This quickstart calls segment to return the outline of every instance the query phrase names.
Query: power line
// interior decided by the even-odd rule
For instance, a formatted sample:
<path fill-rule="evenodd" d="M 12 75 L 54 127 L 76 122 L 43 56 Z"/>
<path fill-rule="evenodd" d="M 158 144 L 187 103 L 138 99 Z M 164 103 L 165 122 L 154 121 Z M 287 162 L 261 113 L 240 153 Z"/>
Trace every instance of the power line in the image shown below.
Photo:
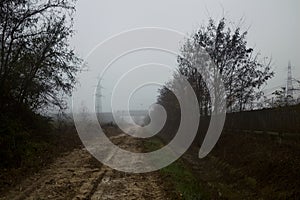
<path fill-rule="evenodd" d="M 289 60 L 288 67 L 288 74 L 286 92 L 286 96 L 288 96 L 292 97 L 293 95 L 293 83 L 292 78 L 293 80 L 292 75 L 291 63 Z"/>

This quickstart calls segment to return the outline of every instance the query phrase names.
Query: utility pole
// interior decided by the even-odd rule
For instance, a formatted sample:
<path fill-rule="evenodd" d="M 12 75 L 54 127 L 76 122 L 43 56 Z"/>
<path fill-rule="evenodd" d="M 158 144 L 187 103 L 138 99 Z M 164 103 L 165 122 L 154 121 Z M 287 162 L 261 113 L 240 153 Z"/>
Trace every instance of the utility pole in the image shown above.
<path fill-rule="evenodd" d="M 289 60 L 288 67 L 287 83 L 286 88 L 286 95 L 287 103 L 290 103 L 293 98 L 293 85 L 292 70 L 291 63 Z"/>
<path fill-rule="evenodd" d="M 98 114 L 102 112 L 102 96 L 103 98 L 102 93 L 102 89 L 101 91 L 102 87 L 101 84 L 101 80 L 100 80 L 97 86 L 96 91 L 96 95 L 95 93 L 96 99 L 96 103 L 95 101 L 96 105 L 96 114 Z"/>

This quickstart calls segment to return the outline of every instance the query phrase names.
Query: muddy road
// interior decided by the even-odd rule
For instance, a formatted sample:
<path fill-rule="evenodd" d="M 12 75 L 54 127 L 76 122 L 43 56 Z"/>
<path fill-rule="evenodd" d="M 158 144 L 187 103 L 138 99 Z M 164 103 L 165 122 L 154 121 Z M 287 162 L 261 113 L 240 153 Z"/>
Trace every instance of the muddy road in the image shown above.
<path fill-rule="evenodd" d="M 83 148 L 84 149 L 77 149 L 56 159 L 51 165 L 23 181 L 23 182 L 16 187 L 6 192 L 0 199 L 10 200 L 37 199 L 90 199 L 94 200 L 99 199 L 170 199 L 166 193 L 167 189 L 165 188 L 159 172 L 154 172 L 143 174 L 135 174 L 120 172 L 103 165 L 91 156 L 89 152 Z M 141 151 L 142 145 L 137 143 L 138 141 L 119 133 L 120 134 L 112 134 L 111 139 L 114 143 L 119 143 L 121 147 L 137 152 Z"/>

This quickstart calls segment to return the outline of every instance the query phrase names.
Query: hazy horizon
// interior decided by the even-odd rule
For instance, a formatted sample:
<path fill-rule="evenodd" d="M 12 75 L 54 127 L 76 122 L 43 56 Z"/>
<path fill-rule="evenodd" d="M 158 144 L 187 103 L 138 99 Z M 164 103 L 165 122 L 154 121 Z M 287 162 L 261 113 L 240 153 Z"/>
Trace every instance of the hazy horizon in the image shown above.
<path fill-rule="evenodd" d="M 172 29 L 190 35 L 194 32 L 201 26 L 207 24 L 209 17 L 218 20 L 225 17 L 232 27 L 241 26 L 243 30 L 248 30 L 248 37 L 247 35 L 248 46 L 254 48 L 256 52 L 260 52 L 261 58 L 266 57 L 272 57 L 272 65 L 275 75 L 263 89 L 267 96 L 274 90 L 286 85 L 288 60 L 292 62 L 292 67 L 293 78 L 300 78 L 300 61 L 298 55 L 300 51 L 300 41 L 297 37 L 300 33 L 300 28 L 297 22 L 300 17 L 298 10 L 300 6 L 300 2 L 295 0 L 285 1 L 217 1 L 198 1 L 194 0 L 184 1 L 172 1 L 170 0 L 161 2 L 155 1 L 140 1 L 136 0 L 128 2 L 104 1 L 87 1 L 79 0 L 76 7 L 77 11 L 75 17 L 75 27 L 76 33 L 71 43 L 77 53 L 84 58 L 97 44 L 118 33 L 137 28 L 144 27 L 158 27 Z M 160 55 L 153 52 L 141 52 L 125 58 L 120 63 L 116 63 L 107 73 L 102 82 L 102 108 L 103 112 L 109 112 L 111 108 L 110 103 L 111 92 L 116 81 L 122 72 L 122 68 L 129 70 L 133 62 L 140 63 L 150 62 L 152 60 L 164 63 L 176 68 L 176 59 L 166 55 Z M 156 99 L 158 86 L 149 86 L 135 93 L 131 105 L 132 109 L 147 109 Z M 100 65 L 101 61 L 95 55 L 87 65 L 96 63 Z M 171 76 L 173 72 L 162 74 L 161 79 L 167 81 Z M 94 77 L 87 77 L 80 81 L 87 81 L 99 77 L 96 73 Z M 146 75 L 153 76 L 158 76 L 154 73 Z M 93 106 L 88 103 L 88 107 Z"/>

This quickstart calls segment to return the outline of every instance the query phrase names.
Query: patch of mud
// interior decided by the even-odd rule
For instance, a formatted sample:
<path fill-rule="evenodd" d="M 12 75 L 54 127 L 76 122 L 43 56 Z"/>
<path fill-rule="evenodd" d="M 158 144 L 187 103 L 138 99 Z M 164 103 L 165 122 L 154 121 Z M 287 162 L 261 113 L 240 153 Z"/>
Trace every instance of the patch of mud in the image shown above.
<path fill-rule="evenodd" d="M 131 174 L 117 171 L 103 165 L 94 158 L 84 149 L 75 149 L 75 150 L 58 158 L 54 163 L 50 165 L 45 169 L 28 178 L 16 187 L 9 190 L 0 199 L 7 200 L 40 199 L 53 199 L 57 200 L 64 199 L 74 199 L 78 200 L 83 199 L 90 199 L 94 200 L 99 199 L 169 199 L 163 181 L 160 176 L 159 172 L 154 172 L 143 174 Z M 114 135 L 111 139 L 122 147 L 124 148 L 128 148 L 134 152 L 139 152 L 142 150 L 142 146 L 137 140 L 131 139 L 125 135 L 115 134 L 110 135 Z M 111 129 L 110 132 L 119 131 L 115 129 Z"/>

